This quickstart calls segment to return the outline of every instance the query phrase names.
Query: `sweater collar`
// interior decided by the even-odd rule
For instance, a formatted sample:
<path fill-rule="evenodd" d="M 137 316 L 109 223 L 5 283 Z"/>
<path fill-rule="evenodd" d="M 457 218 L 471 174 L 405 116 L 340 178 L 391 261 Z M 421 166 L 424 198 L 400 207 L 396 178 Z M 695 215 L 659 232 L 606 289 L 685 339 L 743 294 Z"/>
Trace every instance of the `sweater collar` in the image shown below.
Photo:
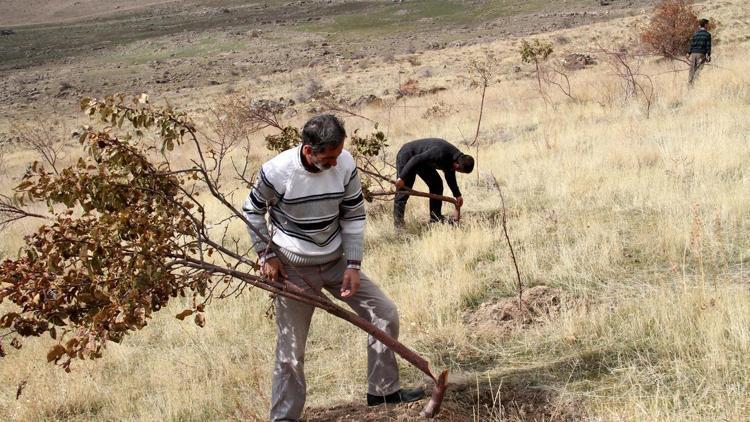
<path fill-rule="evenodd" d="M 318 174 L 322 172 L 321 170 L 314 166 L 309 166 L 306 162 L 303 156 L 302 149 L 302 144 L 297 147 L 298 150 L 296 155 L 299 163 L 303 169 L 310 173 Z"/>

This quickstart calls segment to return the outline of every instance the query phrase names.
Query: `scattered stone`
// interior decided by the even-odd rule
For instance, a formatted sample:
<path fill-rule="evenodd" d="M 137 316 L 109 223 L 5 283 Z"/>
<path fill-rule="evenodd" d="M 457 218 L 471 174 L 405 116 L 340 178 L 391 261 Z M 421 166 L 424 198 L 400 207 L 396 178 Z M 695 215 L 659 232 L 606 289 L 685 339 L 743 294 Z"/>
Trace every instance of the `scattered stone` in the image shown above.
<path fill-rule="evenodd" d="M 561 63 L 564 68 L 568 70 L 578 70 L 583 68 L 588 65 L 592 65 L 596 63 L 594 59 L 590 55 L 578 53 L 571 53 L 566 56 L 562 59 Z"/>
<path fill-rule="evenodd" d="M 353 108 L 359 108 L 365 106 L 371 105 L 376 106 L 383 106 L 383 100 L 379 97 L 373 94 L 369 95 L 362 95 L 356 100 L 350 103 L 349 106 Z"/>
<path fill-rule="evenodd" d="M 333 97 L 333 93 L 329 90 L 319 90 L 315 92 L 310 96 L 310 99 L 317 100 L 327 99 Z"/>
<path fill-rule="evenodd" d="M 271 113 L 276 114 L 283 112 L 287 105 L 281 102 L 267 99 L 253 99 L 250 103 L 251 108 Z"/>

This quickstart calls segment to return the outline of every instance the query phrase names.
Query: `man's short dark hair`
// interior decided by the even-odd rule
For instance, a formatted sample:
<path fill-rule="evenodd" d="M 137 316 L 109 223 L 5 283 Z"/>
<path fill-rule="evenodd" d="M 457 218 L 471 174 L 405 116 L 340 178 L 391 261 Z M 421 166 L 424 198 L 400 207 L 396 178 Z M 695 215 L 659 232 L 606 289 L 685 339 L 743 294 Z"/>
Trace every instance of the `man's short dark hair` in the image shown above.
<path fill-rule="evenodd" d="M 700 19 L 699 22 L 699 27 L 704 28 L 706 28 L 709 22 L 707 19 Z"/>
<path fill-rule="evenodd" d="M 474 166 L 474 159 L 472 156 L 464 154 L 465 155 L 460 156 L 456 161 L 458 165 L 458 171 L 465 173 L 472 173 Z"/>
<path fill-rule="evenodd" d="M 337 147 L 343 142 L 347 135 L 342 121 L 332 114 L 323 114 L 311 118 L 304 126 L 302 133 L 302 145 L 309 145 L 316 154 L 327 149 Z"/>

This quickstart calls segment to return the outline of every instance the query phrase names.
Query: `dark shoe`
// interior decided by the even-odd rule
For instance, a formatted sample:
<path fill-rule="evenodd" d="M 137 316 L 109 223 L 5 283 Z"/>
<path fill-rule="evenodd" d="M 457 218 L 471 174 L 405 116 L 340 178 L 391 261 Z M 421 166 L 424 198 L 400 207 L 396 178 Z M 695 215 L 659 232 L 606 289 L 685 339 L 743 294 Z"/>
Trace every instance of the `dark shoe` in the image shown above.
<path fill-rule="evenodd" d="M 424 397 L 424 389 L 420 388 L 415 388 L 411 389 L 401 389 L 398 391 L 388 395 L 382 396 L 367 394 L 367 402 L 368 406 L 374 406 L 386 403 L 393 404 L 413 402 L 419 400 Z"/>

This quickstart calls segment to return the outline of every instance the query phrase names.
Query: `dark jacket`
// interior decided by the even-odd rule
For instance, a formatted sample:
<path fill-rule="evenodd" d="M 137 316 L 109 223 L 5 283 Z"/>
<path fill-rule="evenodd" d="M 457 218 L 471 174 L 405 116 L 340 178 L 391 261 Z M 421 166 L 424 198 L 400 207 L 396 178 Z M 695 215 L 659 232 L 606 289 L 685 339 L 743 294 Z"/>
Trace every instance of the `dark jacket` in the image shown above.
<path fill-rule="evenodd" d="M 705 28 L 700 28 L 692 37 L 689 50 L 689 53 L 696 53 L 705 54 L 710 57 L 711 53 L 711 35 Z"/>
<path fill-rule="evenodd" d="M 455 172 L 453 166 L 457 159 L 464 154 L 453 145 L 443 139 L 435 138 L 427 138 L 413 141 L 406 143 L 399 151 L 397 155 L 397 169 L 398 177 L 403 179 L 418 173 L 420 168 L 424 168 L 429 167 L 441 170 L 444 172 L 446 182 L 451 190 L 454 197 L 460 197 L 461 193 L 457 185 Z"/>

